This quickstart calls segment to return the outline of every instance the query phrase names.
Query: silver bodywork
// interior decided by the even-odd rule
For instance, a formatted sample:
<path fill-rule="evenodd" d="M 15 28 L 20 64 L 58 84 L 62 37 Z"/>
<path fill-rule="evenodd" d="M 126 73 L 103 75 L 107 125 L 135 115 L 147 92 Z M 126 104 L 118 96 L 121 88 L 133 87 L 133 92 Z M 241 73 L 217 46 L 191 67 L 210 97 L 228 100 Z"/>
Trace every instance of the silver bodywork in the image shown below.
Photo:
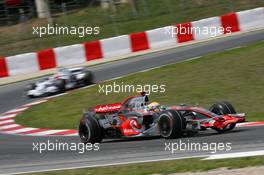
<path fill-rule="evenodd" d="M 26 90 L 26 95 L 30 97 L 37 97 L 45 95 L 54 94 L 59 92 L 60 90 L 58 86 L 57 84 L 56 86 L 56 81 L 60 80 L 64 80 L 65 84 L 65 90 L 76 88 L 80 86 L 80 84 L 87 74 L 88 72 L 85 68 L 81 67 L 77 67 L 79 68 L 69 68 L 71 69 L 63 68 L 59 68 L 55 74 L 47 78 L 45 78 L 33 84 L 30 85 L 35 87 L 34 88 Z"/>
<path fill-rule="evenodd" d="M 35 83 L 36 87 L 35 89 L 30 90 L 26 92 L 27 94 L 25 95 L 30 96 L 39 96 L 50 93 L 54 93 L 58 92 L 58 87 L 57 87 L 53 85 L 53 81 L 48 79 L 46 80 L 41 81 L 43 82 L 39 82 Z"/>

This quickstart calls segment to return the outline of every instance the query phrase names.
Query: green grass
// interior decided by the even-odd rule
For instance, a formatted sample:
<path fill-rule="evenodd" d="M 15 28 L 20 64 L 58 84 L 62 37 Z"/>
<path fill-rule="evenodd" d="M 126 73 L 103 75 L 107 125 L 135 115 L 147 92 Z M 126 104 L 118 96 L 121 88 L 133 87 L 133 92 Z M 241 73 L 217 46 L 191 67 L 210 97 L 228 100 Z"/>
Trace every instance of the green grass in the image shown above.
<path fill-rule="evenodd" d="M 264 102 L 264 61 L 263 57 L 264 53 L 264 41 L 248 46 L 218 53 L 214 53 L 195 60 L 169 65 L 164 67 L 141 73 L 137 73 L 114 81 L 118 84 L 139 84 L 143 85 L 148 84 L 166 84 L 166 92 L 162 94 L 160 93 L 152 93 L 149 98 L 153 101 L 157 101 L 166 105 L 173 105 L 182 103 L 193 104 L 197 103 L 202 106 L 208 107 L 215 102 L 225 100 L 229 101 L 234 105 L 238 112 L 243 112 L 247 113 L 247 120 L 252 121 L 264 121 L 264 110 L 263 106 Z M 35 106 L 21 114 L 16 119 L 19 124 L 34 127 L 39 127 L 67 129 L 76 129 L 83 110 L 96 105 L 109 103 L 120 102 L 130 94 L 128 93 L 112 93 L 106 96 L 104 93 L 98 93 L 99 85 L 93 87 L 72 92 L 69 94 L 50 100 L 46 103 Z M 109 81 L 102 84 L 112 84 L 113 81 Z"/>
<path fill-rule="evenodd" d="M 209 17 L 222 15 L 234 11 L 239 11 L 264 6 L 264 0 L 241 0 L 237 1 L 233 0 L 189 0 L 188 3 L 182 0 L 136 0 L 136 12 L 133 12 L 131 5 L 123 5 L 117 6 L 116 12 L 109 10 L 104 10 L 99 7 L 87 7 L 77 11 L 78 10 L 71 11 L 65 15 L 58 15 L 54 18 L 54 22 L 60 26 L 98 26 L 102 29 L 100 35 L 91 35 L 81 38 L 77 36 L 47 36 L 40 38 L 35 35 L 32 35 L 32 26 L 46 26 L 46 21 L 42 20 L 34 19 L 22 24 L 8 27 L 0 27 L 0 55 L 5 56 L 34 51 L 42 49 L 73 44 L 120 35 L 152 29 L 173 24 L 197 20 Z"/>
<path fill-rule="evenodd" d="M 138 175 L 163 174 L 167 174 L 179 172 L 199 172 L 206 171 L 223 167 L 230 169 L 238 168 L 242 168 L 252 166 L 259 166 L 264 165 L 264 156 L 259 156 L 257 157 L 252 157 L 232 159 L 214 160 L 187 159 L 179 160 L 175 160 L 165 161 L 150 163 L 145 163 L 125 165 L 114 166 L 94 168 L 77 169 L 73 170 L 54 171 L 50 172 L 38 173 L 26 174 L 29 175 L 74 175 L 90 175 L 94 174 L 107 175 Z"/>

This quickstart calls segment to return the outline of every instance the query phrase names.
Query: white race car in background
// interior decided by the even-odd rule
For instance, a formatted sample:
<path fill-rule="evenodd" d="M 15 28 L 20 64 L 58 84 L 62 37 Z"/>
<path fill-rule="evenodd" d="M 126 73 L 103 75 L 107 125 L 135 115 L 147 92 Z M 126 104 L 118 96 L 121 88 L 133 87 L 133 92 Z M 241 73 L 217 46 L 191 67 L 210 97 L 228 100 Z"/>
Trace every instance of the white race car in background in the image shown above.
<path fill-rule="evenodd" d="M 35 83 L 31 83 L 26 86 L 26 95 L 31 98 L 35 97 L 46 96 L 58 93 L 62 93 L 66 91 L 67 90 L 85 86 L 93 83 L 93 76 L 92 72 L 82 67 L 78 67 L 76 68 L 59 68 L 55 74 L 49 77 L 43 79 Z"/>

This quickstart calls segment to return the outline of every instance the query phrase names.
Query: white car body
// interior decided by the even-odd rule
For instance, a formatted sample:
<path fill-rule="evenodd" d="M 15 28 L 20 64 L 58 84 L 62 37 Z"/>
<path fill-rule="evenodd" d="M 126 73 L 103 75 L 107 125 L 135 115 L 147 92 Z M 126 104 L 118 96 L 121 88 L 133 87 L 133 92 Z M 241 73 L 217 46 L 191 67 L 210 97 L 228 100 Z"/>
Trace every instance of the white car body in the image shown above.
<path fill-rule="evenodd" d="M 82 86 L 81 82 L 84 82 L 87 75 L 92 76 L 85 68 L 79 67 L 77 68 L 72 68 L 68 69 L 66 68 L 62 68 L 58 69 L 57 73 L 47 78 L 45 78 L 33 84 L 30 84 L 31 88 L 26 90 L 26 95 L 30 97 L 37 97 L 50 94 L 54 94 L 61 91 L 57 84 L 56 86 L 56 81 L 61 80 L 65 81 L 64 89 L 66 90 L 76 88 Z M 86 85 L 88 84 L 83 83 Z"/>

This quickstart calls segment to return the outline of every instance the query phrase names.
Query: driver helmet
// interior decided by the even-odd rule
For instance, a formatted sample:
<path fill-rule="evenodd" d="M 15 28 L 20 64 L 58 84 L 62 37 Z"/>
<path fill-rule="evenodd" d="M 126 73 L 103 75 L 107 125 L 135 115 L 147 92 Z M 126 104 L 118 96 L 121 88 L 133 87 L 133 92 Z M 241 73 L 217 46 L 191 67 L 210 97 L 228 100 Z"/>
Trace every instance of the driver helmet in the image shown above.
<path fill-rule="evenodd" d="M 156 112 L 160 111 L 160 107 L 161 105 L 160 104 L 156 102 L 153 102 L 148 105 L 147 106 L 147 110 L 151 111 L 155 111 Z"/>

